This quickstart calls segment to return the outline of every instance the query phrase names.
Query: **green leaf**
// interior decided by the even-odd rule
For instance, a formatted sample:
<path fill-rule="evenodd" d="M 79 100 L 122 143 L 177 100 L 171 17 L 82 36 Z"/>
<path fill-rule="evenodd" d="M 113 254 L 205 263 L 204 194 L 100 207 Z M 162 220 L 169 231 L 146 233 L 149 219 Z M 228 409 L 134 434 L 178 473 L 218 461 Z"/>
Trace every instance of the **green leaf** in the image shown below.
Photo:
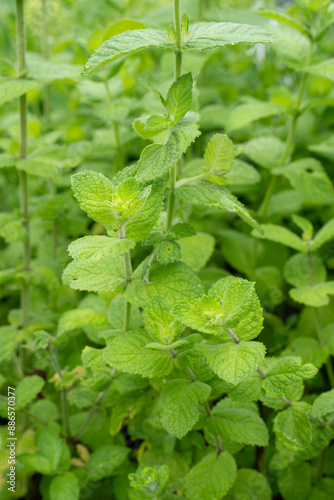
<path fill-rule="evenodd" d="M 222 333 L 222 326 L 216 323 L 223 319 L 223 311 L 220 303 L 215 299 L 206 295 L 202 296 L 204 297 L 187 299 L 180 302 L 173 307 L 172 312 L 173 316 L 180 322 L 196 330 L 214 335 L 218 335 Z"/>
<path fill-rule="evenodd" d="M 192 468 L 186 477 L 186 487 L 187 497 L 196 500 L 208 500 L 219 499 L 226 494 L 233 484 L 236 478 L 237 468 L 233 457 L 227 450 L 217 456 L 216 453 L 210 453 L 204 457 L 201 461 Z"/>
<path fill-rule="evenodd" d="M 190 72 L 183 75 L 174 82 L 168 92 L 166 102 L 166 106 L 168 110 L 171 120 L 178 122 L 182 119 L 185 114 L 189 111 L 192 101 L 192 97 L 193 79 Z"/>
<path fill-rule="evenodd" d="M 101 447 L 92 453 L 87 463 L 87 470 L 89 479 L 93 481 L 98 481 L 103 478 L 109 476 L 124 462 L 128 455 L 130 450 L 126 447 L 121 445 L 106 445 Z"/>
<path fill-rule="evenodd" d="M 14 155 L 6 154 L 2 154 L 4 153 L 0 154 L 0 168 L 9 167 L 15 166 L 17 159 Z"/>
<path fill-rule="evenodd" d="M 22 379 L 18 384 L 16 390 L 16 411 L 25 407 L 34 399 L 44 386 L 45 382 L 41 376 L 35 375 L 31 375 L 33 376 L 28 376 Z"/>
<path fill-rule="evenodd" d="M 50 484 L 50 500 L 78 500 L 80 491 L 79 483 L 77 478 L 72 472 L 68 472 L 61 476 L 57 476 L 53 478 Z"/>
<path fill-rule="evenodd" d="M 153 180 L 162 176 L 178 161 L 188 148 L 191 143 L 200 135 L 199 131 L 193 128 L 179 126 L 175 126 L 172 130 L 167 140 L 162 144 L 152 144 L 146 147 L 143 151 L 138 162 L 137 177 L 140 182 L 144 182 Z"/>
<path fill-rule="evenodd" d="M 242 468 L 237 470 L 237 478 L 232 488 L 226 497 L 226 500 L 272 500 L 272 495 L 270 486 L 266 477 L 256 470 L 250 469 Z"/>
<path fill-rule="evenodd" d="M 323 141 L 319 142 L 315 144 L 310 144 L 308 147 L 309 150 L 316 153 L 318 155 L 325 158 L 330 160 L 334 160 L 334 138 L 333 136 L 329 136 L 329 138 Z"/>
<path fill-rule="evenodd" d="M 311 469 L 310 464 L 306 463 L 297 463 L 295 464 L 289 464 L 289 466 L 279 474 L 278 479 L 278 484 L 279 490 L 285 500 L 294 500 L 297 498 L 301 500 L 305 500 L 307 498 L 311 488 Z"/>
<path fill-rule="evenodd" d="M 113 185 L 110 180 L 100 173 L 86 170 L 72 176 L 72 187 L 74 194 L 78 201 L 81 209 L 85 211 L 89 217 L 103 224 L 113 225 L 115 222 L 115 216 L 112 211 L 111 206 L 112 200 L 112 196 L 115 190 Z"/>
<path fill-rule="evenodd" d="M 262 137 L 257 137 L 251 140 L 244 144 L 244 149 L 241 153 L 258 165 L 266 169 L 270 169 L 278 166 L 280 163 L 283 157 L 285 149 L 285 144 L 281 140 L 274 136 L 266 136 Z"/>
<path fill-rule="evenodd" d="M 189 38 L 182 48 L 183 51 L 198 51 L 216 48 L 238 43 L 274 43 L 279 40 L 271 33 L 258 26 L 228 22 L 202 22 L 190 26 L 189 33 Z"/>
<path fill-rule="evenodd" d="M 103 350 L 101 349 L 97 349 L 87 346 L 83 349 L 83 350 L 81 354 L 81 359 L 84 367 L 88 367 L 93 369 L 97 369 L 103 367 L 105 363 L 104 364 L 103 355 Z"/>
<path fill-rule="evenodd" d="M 286 25 L 279 24 L 275 26 L 273 25 L 270 26 L 271 31 L 280 39 L 280 43 L 273 45 L 273 48 L 279 59 L 283 61 L 288 67 L 298 71 L 303 70 L 308 64 L 308 56 L 310 49 L 310 39 L 301 32 Z"/>
<path fill-rule="evenodd" d="M 257 13 L 270 19 L 272 19 L 297 30 L 309 37 L 310 35 L 308 29 L 301 23 L 293 17 L 286 13 L 276 10 L 269 10 L 261 10 L 257 12 Z"/>
<path fill-rule="evenodd" d="M 325 243 L 333 238 L 334 238 L 334 219 L 331 219 L 322 227 L 313 239 L 313 240 L 310 245 L 310 250 L 313 252 L 319 248 Z"/>
<path fill-rule="evenodd" d="M 332 500 L 332 494 L 334 486 L 334 480 L 331 478 L 327 478 L 327 477 L 322 479 L 318 482 L 316 487 L 312 488 L 308 498 L 308 500 Z"/>
<path fill-rule="evenodd" d="M 158 412 L 164 429 L 170 434 L 176 436 L 179 440 L 190 431 L 198 420 L 199 416 L 198 403 L 204 403 L 208 398 L 211 391 L 211 387 L 203 382 L 197 381 L 193 382 L 188 380 L 180 380 L 176 379 L 168 382 L 161 392 L 158 403 Z"/>
<path fill-rule="evenodd" d="M 181 261 L 193 268 L 196 271 L 198 271 L 204 267 L 210 258 L 214 250 L 215 244 L 215 239 L 212 235 L 200 232 L 193 236 L 189 236 L 183 239 L 179 239 L 177 242 L 181 249 L 181 255 L 182 253 Z"/>
<path fill-rule="evenodd" d="M 146 284 L 141 280 L 135 277 L 127 286 L 124 295 L 129 302 L 137 304 L 143 307 L 150 303 L 153 296 L 161 296 L 171 305 L 178 301 L 188 297 L 200 297 L 203 293 L 203 289 L 200 280 L 191 268 L 182 262 L 173 263 L 161 266 L 151 271 L 149 277 L 150 284 Z"/>
<path fill-rule="evenodd" d="M 93 54 L 88 61 L 82 74 L 86 76 L 107 63 L 112 61 L 122 56 L 141 50 L 151 48 L 159 48 L 167 50 L 175 50 L 175 46 L 170 43 L 167 32 L 154 29 L 137 29 L 139 30 L 127 31 L 117 35 L 104 42 Z"/>
<path fill-rule="evenodd" d="M 302 366 L 301 358 L 292 356 L 287 356 L 276 360 L 271 364 L 270 364 L 266 372 L 267 376 L 263 381 L 263 388 L 270 394 L 278 396 L 284 396 L 288 387 L 294 384 L 294 382 L 301 380 L 306 380 L 311 378 L 319 371 L 311 364 L 306 364 Z"/>
<path fill-rule="evenodd" d="M 97 391 L 94 391 L 89 388 L 81 387 L 77 387 L 68 392 L 67 399 L 70 405 L 74 405 L 79 409 L 87 409 L 93 407 L 95 401 L 98 395 Z"/>
<path fill-rule="evenodd" d="M 171 312 L 171 306 L 162 297 L 154 296 L 145 308 L 144 314 L 143 314 L 145 326 L 150 336 L 158 342 L 165 344 L 171 344 L 176 340 L 181 332 L 182 324 L 174 318 Z"/>
<path fill-rule="evenodd" d="M 42 456 L 39 454 L 33 454 L 25 453 L 18 456 L 18 461 L 30 469 L 34 471 L 44 475 L 50 475 L 53 471 L 53 466 L 46 457 Z"/>
<path fill-rule="evenodd" d="M 257 414 L 250 410 L 243 408 L 230 408 L 222 409 L 218 407 L 213 409 L 213 415 L 209 420 L 207 426 L 208 430 L 214 435 L 218 435 L 222 437 L 222 439 L 229 439 L 242 444 L 257 446 L 267 446 L 269 442 L 269 434 L 265 422 Z"/>
<path fill-rule="evenodd" d="M 94 262 L 109 254 L 116 256 L 120 255 L 135 247 L 135 242 L 125 239 L 121 239 L 104 236 L 86 236 L 76 240 L 69 245 L 68 250 L 71 257 L 78 262 L 85 261 L 90 261 Z"/>
<path fill-rule="evenodd" d="M 313 403 L 312 407 L 311 412 L 312 417 L 316 418 L 320 418 L 334 412 L 334 389 L 330 390 L 331 391 L 324 392 L 317 397 Z"/>
<path fill-rule="evenodd" d="M 311 442 L 312 438 L 311 429 L 311 425 L 308 418 L 309 405 L 305 403 L 302 402 L 293 404 L 292 406 L 277 414 L 273 421 L 274 423 L 274 431 L 281 444 L 290 451 L 296 452 L 304 450 Z"/>
<path fill-rule="evenodd" d="M 221 302 L 224 316 L 224 324 L 225 328 L 232 328 L 234 333 L 242 340 L 250 340 L 258 336 L 263 327 L 262 309 L 254 287 L 254 283 L 248 281 L 243 278 L 229 277 L 218 280 L 209 290 L 208 295 Z"/>
<path fill-rule="evenodd" d="M 265 354 L 265 346 L 258 342 L 242 341 L 238 344 L 234 342 L 229 342 L 221 344 L 207 343 L 199 345 L 197 349 L 204 353 L 208 363 L 214 372 L 221 378 L 227 382 L 236 385 L 246 379 L 257 367 L 263 361 Z"/>
<path fill-rule="evenodd" d="M 309 74 L 314 75 L 319 78 L 325 78 L 330 80 L 334 83 L 334 58 L 332 59 L 328 59 L 317 64 L 309 66 L 303 68 L 303 71 Z"/>
<path fill-rule="evenodd" d="M 329 304 L 329 295 L 334 295 L 334 281 L 329 281 L 324 283 L 319 283 L 313 286 L 304 286 L 290 290 L 289 294 L 296 302 L 301 303 L 307 305 L 311 307 L 321 307 Z"/>
<path fill-rule="evenodd" d="M 277 104 L 269 102 L 265 102 L 252 98 L 248 98 L 245 103 L 240 104 L 229 112 L 226 120 L 225 127 L 228 132 L 238 130 L 247 126 L 253 122 L 261 119 L 281 114 L 285 112 L 285 108 Z"/>
<path fill-rule="evenodd" d="M 84 290 L 98 292 L 121 292 L 124 288 L 126 283 L 124 276 L 124 262 L 122 256 L 115 257 L 108 255 L 95 262 L 93 261 L 84 261 L 78 262 L 74 261 L 65 268 L 62 278 L 65 285 L 77 290 Z"/>
<path fill-rule="evenodd" d="M 25 94 L 37 86 L 36 82 L 25 79 L 0 78 L 0 105 L 17 98 Z"/>
<path fill-rule="evenodd" d="M 107 363 L 116 369 L 130 373 L 142 375 L 144 377 L 155 377 L 166 376 L 172 371 L 173 365 L 173 361 L 169 352 L 145 348 L 146 344 L 150 343 L 151 339 L 145 331 L 141 330 L 135 330 L 128 333 L 124 333 L 116 337 L 108 344 L 104 354 L 104 358 Z"/>
<path fill-rule="evenodd" d="M 28 155 L 26 159 L 17 160 L 16 167 L 20 170 L 26 171 L 27 173 L 41 177 L 48 177 L 56 180 L 61 174 L 61 168 L 72 168 L 78 165 L 81 159 L 80 156 L 68 148 L 59 146 L 46 146 L 37 149 Z"/>
<path fill-rule="evenodd" d="M 228 187 L 252 185 L 258 183 L 261 179 L 260 174 L 256 168 L 249 164 L 239 159 L 236 159 L 233 164 L 231 169 L 225 176 L 228 180 L 227 185 Z"/>
<path fill-rule="evenodd" d="M 293 187 L 304 196 L 306 200 L 313 203 L 328 204 L 332 204 L 334 200 L 334 193 L 333 186 L 331 181 L 325 172 L 320 162 L 312 158 L 303 158 L 282 167 L 275 168 L 272 172 L 276 175 L 282 175 L 287 178 Z"/>
<path fill-rule="evenodd" d="M 230 489 L 234 483 L 236 478 L 236 472 L 237 468 L 233 457 L 229 452 L 225 451 L 217 456 L 215 452 L 207 455 L 197 464 L 190 471 L 186 477 L 185 484 L 187 496 L 193 500 L 220 500 Z"/>
<path fill-rule="evenodd" d="M 215 134 L 210 140 L 206 148 L 204 155 L 204 160 L 207 170 L 213 172 L 216 170 L 222 170 L 227 173 L 232 167 L 235 156 L 235 148 L 233 143 L 226 134 Z"/>
<path fill-rule="evenodd" d="M 131 240 L 136 242 L 141 240 L 148 236 L 156 223 L 160 215 L 162 209 L 164 197 L 164 183 L 161 181 L 156 181 L 150 186 L 150 190 L 148 195 L 141 207 L 137 211 L 125 224 L 125 229 L 126 237 Z"/>
<path fill-rule="evenodd" d="M 58 337 L 70 331 L 87 326 L 105 325 L 109 324 L 106 316 L 104 313 L 90 309 L 80 308 L 65 312 L 60 318 L 58 326 Z"/>
<path fill-rule="evenodd" d="M 326 280 L 327 274 L 326 269 L 322 261 L 314 255 L 298 254 L 294 254 L 286 263 L 284 269 L 284 277 L 289 283 L 297 287 L 307 286 L 312 283 L 315 284 L 322 283 Z M 310 266 L 312 266 L 312 271 L 310 271 Z"/>
<path fill-rule="evenodd" d="M 226 210 L 229 212 L 236 213 L 247 223 L 253 227 L 258 229 L 259 225 L 250 215 L 241 202 L 240 202 L 227 190 L 217 185 L 207 181 L 196 181 L 182 186 L 182 182 L 177 186 L 176 195 L 182 201 L 187 204 L 200 205 L 214 207 Z"/>
<path fill-rule="evenodd" d="M 262 224 L 261 226 L 262 234 L 258 231 L 253 231 L 252 234 L 254 236 L 261 239 L 267 239 L 276 242 L 294 249 L 301 252 L 306 252 L 308 248 L 307 244 L 298 236 L 294 233 L 285 227 L 273 224 Z"/>
<path fill-rule="evenodd" d="M 130 482 L 130 486 L 136 490 L 143 492 L 146 499 L 148 494 L 150 498 L 153 493 L 158 499 L 158 496 L 163 490 L 169 478 L 169 468 L 166 464 L 161 466 L 146 467 L 140 470 L 140 474 L 132 473 L 128 475 Z"/>

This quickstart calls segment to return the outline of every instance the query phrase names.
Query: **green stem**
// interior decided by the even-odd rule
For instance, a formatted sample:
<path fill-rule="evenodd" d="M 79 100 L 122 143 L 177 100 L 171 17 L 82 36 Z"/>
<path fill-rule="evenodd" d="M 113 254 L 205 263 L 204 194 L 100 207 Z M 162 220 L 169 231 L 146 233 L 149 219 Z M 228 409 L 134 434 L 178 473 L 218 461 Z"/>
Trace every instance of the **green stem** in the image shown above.
<path fill-rule="evenodd" d="M 78 439 L 79 436 L 85 432 L 89 425 L 94 413 L 98 406 L 98 405 L 103 398 L 106 393 L 109 389 L 109 386 L 107 389 L 99 393 L 93 405 L 90 409 L 85 420 L 77 432 L 73 437 L 74 441 Z"/>
<path fill-rule="evenodd" d="M 61 405 L 62 419 L 66 436 L 68 440 L 71 438 L 69 422 L 67 404 L 66 394 L 64 389 L 60 390 L 61 401 Z M 59 377 L 62 382 L 63 377 L 59 363 L 51 345 L 49 347 L 49 351 L 51 363 L 55 371 Z"/>
<path fill-rule="evenodd" d="M 315 479 L 317 482 L 321 480 L 323 474 L 323 470 L 325 463 L 327 451 L 327 447 L 321 451 L 319 456 L 318 459 L 316 469 Z"/>
<path fill-rule="evenodd" d="M 289 158 L 293 147 L 297 120 L 299 116 L 300 107 L 305 87 L 306 81 L 308 75 L 305 72 L 302 77 L 299 85 L 296 103 L 295 112 L 292 119 L 288 134 L 284 151 L 278 166 L 284 165 Z M 272 176 L 270 181 L 263 201 L 259 210 L 259 215 L 262 222 L 266 219 L 268 207 L 276 185 L 277 180 L 277 176 Z M 255 239 L 253 244 L 252 261 L 252 269 L 254 270 L 256 263 L 256 258 L 258 243 L 258 239 Z M 311 61 L 313 48 L 311 43 L 306 65 L 309 65 Z"/>
<path fill-rule="evenodd" d="M 181 76 L 182 72 L 182 54 L 181 50 L 182 46 L 181 14 L 181 0 L 173 0 L 174 27 L 176 43 L 178 49 L 175 53 L 174 66 L 174 79 L 175 81 Z M 176 199 L 175 194 L 176 179 L 177 177 L 177 171 L 180 171 L 181 167 L 181 160 L 179 160 L 176 165 L 173 166 L 170 172 L 171 185 L 169 197 L 168 202 L 167 212 L 166 229 L 168 231 L 172 225 Z"/>
<path fill-rule="evenodd" d="M 20 170 L 18 174 L 20 187 L 20 203 L 23 220 L 23 224 L 26 231 L 26 238 L 23 245 L 23 272 L 29 272 L 30 268 L 30 235 L 29 220 L 28 197 L 28 182 L 27 173 Z M 17 20 L 17 53 L 19 78 L 26 79 L 26 38 L 24 16 L 24 0 L 16 0 Z M 27 95 L 23 94 L 19 99 L 20 129 L 20 158 L 24 160 L 27 156 L 28 143 L 27 126 Z M 29 285 L 27 281 L 27 277 L 25 277 L 21 289 L 21 318 L 22 326 L 25 327 L 28 325 L 29 310 Z"/>
<path fill-rule="evenodd" d="M 123 253 L 124 264 L 125 274 L 125 279 L 128 284 L 132 279 L 132 266 L 131 259 L 130 250 L 128 251 Z M 123 327 L 124 333 L 128 331 L 130 326 L 131 312 L 131 303 L 126 301 L 126 305 L 124 321 L 124 329 Z M 119 238 L 124 240 L 126 236 L 124 226 L 123 226 L 118 230 Z"/>
<path fill-rule="evenodd" d="M 223 447 L 222 442 L 220 436 L 217 435 L 213 435 L 217 452 L 218 455 L 223 452 Z M 195 382 L 197 379 L 195 374 L 190 367 L 186 367 L 186 370 L 192 382 Z M 203 405 L 205 411 L 208 418 L 212 417 L 212 413 L 208 402 L 206 401 Z M 175 359 L 177 356 L 177 354 L 172 348 L 169 352 L 171 356 Z"/>

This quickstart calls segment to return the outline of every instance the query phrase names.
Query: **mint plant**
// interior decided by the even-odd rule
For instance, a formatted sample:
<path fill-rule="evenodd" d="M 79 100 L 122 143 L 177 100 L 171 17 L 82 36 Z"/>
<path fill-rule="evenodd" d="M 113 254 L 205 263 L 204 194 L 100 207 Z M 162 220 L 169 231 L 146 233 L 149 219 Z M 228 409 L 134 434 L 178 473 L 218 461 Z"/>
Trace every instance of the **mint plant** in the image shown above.
<path fill-rule="evenodd" d="M 8 59 L 0 60 L 0 100 L 4 112 L 0 122 L 0 185 L 5 187 L 0 216 L 1 346 L 0 394 L 1 442 L 7 442 L 7 420 L 12 427 L 7 385 L 16 391 L 16 491 L 9 490 L 5 480 L 9 471 L 6 450 L 1 456 L 0 498 L 78 499 L 83 498 L 212 500 L 217 499 L 331 499 L 334 481 L 332 468 L 334 415 L 333 375 L 333 177 L 330 163 L 334 157 L 331 137 L 333 10 L 329 2 L 301 0 L 283 7 L 265 1 L 260 10 L 250 13 L 249 2 L 229 3 L 228 9 L 216 2 L 155 4 L 124 2 L 120 5 L 99 0 L 94 5 L 16 0 L 17 10 L 6 0 L 0 10 L 6 28 L 0 31 L 0 42 Z M 14 32 L 17 23 L 19 72 L 12 65 L 15 56 L 9 34 Z"/>

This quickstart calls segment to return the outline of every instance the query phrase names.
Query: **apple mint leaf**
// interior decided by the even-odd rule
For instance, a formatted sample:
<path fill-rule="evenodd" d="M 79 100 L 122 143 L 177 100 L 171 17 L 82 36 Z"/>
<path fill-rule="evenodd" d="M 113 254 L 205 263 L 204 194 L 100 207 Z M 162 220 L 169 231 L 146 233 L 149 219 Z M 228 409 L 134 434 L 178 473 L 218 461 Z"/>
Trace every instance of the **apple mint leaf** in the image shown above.
<path fill-rule="evenodd" d="M 196 271 L 198 271 L 204 267 L 209 260 L 214 250 L 216 242 L 215 238 L 210 234 L 200 232 L 193 236 L 189 236 L 183 239 L 178 240 L 177 242 L 181 249 L 181 253 L 182 255 L 180 260 L 185 263 L 191 267 Z"/>
<path fill-rule="evenodd" d="M 65 269 L 62 276 L 63 283 L 68 286 L 76 290 L 84 290 L 96 292 L 121 292 L 125 286 L 124 263 L 122 256 L 114 257 L 108 255 L 95 262 L 93 261 L 83 261 L 79 262 L 75 261 L 71 262 Z"/>
<path fill-rule="evenodd" d="M 252 372 L 256 370 L 258 365 L 263 361 L 265 354 L 265 346 L 258 342 L 242 341 L 238 344 L 234 342 L 229 342 L 218 344 L 206 341 L 205 343 L 199 345 L 197 349 L 204 354 L 209 365 L 216 374 L 222 379 L 229 383 L 236 385 L 246 379 Z"/>
<path fill-rule="evenodd" d="M 331 413 L 334 413 L 334 389 L 330 390 L 331 391 L 324 392 L 317 397 L 313 403 L 312 407 L 311 412 L 312 417 L 316 418 L 320 418 L 325 416 Z"/>
<path fill-rule="evenodd" d="M 225 173 L 229 171 L 233 164 L 235 156 L 235 148 L 233 143 L 226 134 L 215 134 L 210 140 L 207 146 L 204 154 L 204 158 L 205 166 L 207 170 L 213 172 L 216 170 L 220 170 Z"/>
<path fill-rule="evenodd" d="M 293 403 L 292 406 L 278 413 L 274 419 L 274 431 L 276 434 L 277 438 L 284 447 L 293 452 L 303 451 L 310 444 L 312 439 L 311 426 L 308 416 L 309 407 L 308 403 L 300 402 L 298 403 Z"/>
<path fill-rule="evenodd" d="M 182 46 L 183 51 L 198 51 L 216 48 L 238 43 L 274 43 L 279 41 L 274 35 L 261 27 L 257 26 L 227 22 L 202 22 L 190 26 L 189 33 L 189 40 Z"/>
<path fill-rule="evenodd" d="M 127 31 L 112 37 L 106 41 L 95 51 L 86 64 L 82 75 L 87 76 L 102 66 L 122 56 L 141 50 L 151 48 L 159 48 L 167 50 L 175 50 L 175 47 L 169 40 L 167 32 L 154 29 L 136 29 L 138 30 Z"/>
<path fill-rule="evenodd" d="M 71 257 L 78 262 L 85 261 L 90 261 L 94 262 L 109 254 L 113 255 L 115 257 L 124 253 L 135 247 L 135 242 L 125 239 L 121 239 L 104 236 L 85 236 L 71 243 L 68 248 L 68 251 Z"/>
<path fill-rule="evenodd" d="M 175 319 L 171 312 L 171 306 L 162 297 L 154 296 L 145 308 L 143 316 L 146 329 L 153 339 L 159 342 L 167 345 L 172 343 L 177 339 L 181 332 L 182 327 L 182 323 L 181 323 Z"/>
<path fill-rule="evenodd" d="M 50 497 L 50 500 L 79 500 L 80 489 L 78 480 L 74 473 L 68 472 L 63 475 L 57 476 L 52 479 L 50 485 L 50 489 L 49 493 Z"/>
<path fill-rule="evenodd" d="M 215 453 L 210 453 L 192 468 L 186 477 L 185 484 L 187 497 L 193 500 L 204 500 L 221 499 L 230 489 L 235 482 L 237 469 L 235 461 L 232 455 L 229 452 L 225 451 L 218 455 Z"/>
<path fill-rule="evenodd" d="M 232 488 L 226 497 L 226 500 L 272 500 L 272 492 L 267 478 L 261 473 L 256 470 L 245 468 L 240 468 L 237 472 L 237 478 Z"/>
<path fill-rule="evenodd" d="M 323 283 L 327 277 L 327 271 L 322 261 L 318 257 L 314 255 L 298 254 L 294 254 L 286 263 L 284 267 L 284 277 L 290 284 L 297 287 L 308 286 L 313 282 L 313 284 Z M 312 266 L 312 272 L 310 272 L 310 266 Z"/>
<path fill-rule="evenodd" d="M 218 435 L 223 439 L 229 439 L 242 444 L 257 446 L 267 446 L 269 442 L 269 434 L 265 422 L 255 412 L 242 408 L 230 408 L 222 409 L 218 408 L 212 410 L 213 416 L 208 420 L 207 429 L 214 435 Z"/>
<path fill-rule="evenodd" d="M 37 395 L 42 389 L 45 383 L 44 379 L 37 375 L 32 375 L 23 378 L 18 384 L 16 388 L 16 409 L 18 410 L 23 408 L 27 406 Z"/>
<path fill-rule="evenodd" d="M 61 317 L 59 321 L 58 328 L 58 336 L 73 330 L 87 326 L 105 325 L 109 324 L 106 315 L 101 312 L 90 309 L 77 308 L 77 309 L 65 312 Z"/>
<path fill-rule="evenodd" d="M 303 68 L 303 72 L 319 77 L 328 79 L 334 82 L 334 59 L 332 58 L 333 59 L 328 59 L 317 64 L 311 65 L 312 66 L 307 66 Z"/>
<path fill-rule="evenodd" d="M 102 479 L 111 475 L 126 459 L 130 451 L 129 448 L 122 445 L 111 444 L 102 446 L 92 453 L 87 463 L 88 478 L 93 481 L 98 481 Z"/>
<path fill-rule="evenodd" d="M 177 122 L 181 120 L 185 114 L 189 111 L 192 101 L 192 97 L 193 79 L 190 72 L 183 75 L 174 82 L 173 83 L 168 92 L 166 100 L 166 106 L 170 116 L 170 120 Z"/>
<path fill-rule="evenodd" d="M 131 240 L 136 242 L 141 240 L 148 236 L 156 223 L 160 215 L 162 209 L 164 197 L 164 183 L 161 181 L 156 181 L 149 187 L 149 193 L 141 206 L 131 218 L 125 224 L 125 229 L 126 237 Z"/>
<path fill-rule="evenodd" d="M 0 105 L 17 98 L 25 94 L 31 90 L 36 88 L 37 86 L 36 82 L 30 80 L 24 79 L 0 78 Z"/>
<path fill-rule="evenodd" d="M 273 224 L 261 224 L 261 233 L 257 231 L 253 231 L 252 235 L 258 238 L 265 239 L 276 242 L 294 249 L 300 252 L 307 252 L 308 248 L 307 244 L 301 238 L 291 231 L 285 227 Z"/>
<path fill-rule="evenodd" d="M 266 169 L 270 169 L 276 167 L 279 165 L 284 154 L 285 148 L 285 144 L 278 138 L 274 136 L 263 136 L 254 138 L 247 142 L 243 144 L 244 148 L 241 153 L 258 165 Z"/>
<path fill-rule="evenodd" d="M 248 281 L 241 278 L 229 277 L 220 279 L 209 289 L 208 294 L 216 300 L 221 303 L 223 311 L 223 320 L 225 328 L 231 328 L 240 340 L 250 340 L 258 336 L 263 327 L 263 322 L 262 309 L 254 287 L 254 283 Z"/>
<path fill-rule="evenodd" d="M 329 304 L 329 295 L 334 295 L 334 281 L 327 281 L 327 282 L 315 284 L 314 286 L 304 286 L 292 289 L 289 292 L 290 297 L 297 302 L 304 304 L 311 307 L 321 307 Z"/>
<path fill-rule="evenodd" d="M 188 148 L 191 143 L 201 134 L 197 129 L 180 126 L 176 126 L 171 131 L 166 141 L 162 144 L 152 144 L 146 147 L 143 151 L 138 162 L 137 178 L 141 182 L 146 182 L 161 177 L 168 172 L 171 167 L 178 161 Z"/>
<path fill-rule="evenodd" d="M 219 186 L 208 181 L 195 181 L 182 186 L 182 180 L 177 184 L 176 195 L 180 200 L 187 204 L 200 205 L 218 208 L 237 214 L 248 224 L 254 228 L 259 229 L 259 225 L 250 215 L 241 202 L 227 190 Z"/>
<path fill-rule="evenodd" d="M 334 219 L 331 219 L 323 226 L 315 236 L 312 241 L 310 245 L 310 250 L 313 252 L 319 248 L 325 243 L 330 240 L 334 238 Z"/>
<path fill-rule="evenodd" d="M 154 296 L 161 296 L 171 305 L 178 301 L 188 297 L 200 297 L 203 293 L 203 289 L 200 280 L 192 269 L 181 261 L 169 264 L 160 266 L 150 272 L 149 278 L 150 284 L 144 283 L 140 278 L 134 278 L 127 286 L 124 295 L 129 302 L 145 307 L 148 305 Z"/>
<path fill-rule="evenodd" d="M 114 225 L 116 218 L 111 209 L 112 196 L 115 191 L 115 189 L 111 181 L 101 174 L 93 171 L 84 170 L 72 176 L 72 188 L 75 196 L 79 203 L 81 209 L 85 211 L 89 217 L 104 225 L 105 224 Z"/>
<path fill-rule="evenodd" d="M 173 370 L 173 361 L 169 352 L 147 348 L 146 344 L 150 343 L 151 339 L 145 331 L 141 330 L 135 330 L 128 333 L 124 333 L 116 337 L 108 343 L 107 347 L 104 351 L 104 358 L 107 364 L 117 369 L 128 373 L 139 374 L 145 377 L 160 377 L 168 375 Z"/>
<path fill-rule="evenodd" d="M 180 302 L 173 307 L 172 312 L 173 316 L 180 322 L 193 329 L 206 333 L 217 335 L 222 334 L 222 327 L 218 323 L 222 320 L 223 314 L 221 304 L 214 298 L 204 295 L 202 298 L 196 298 L 186 299 Z"/>
<path fill-rule="evenodd" d="M 170 434 L 180 439 L 190 431 L 199 418 L 198 403 L 204 403 L 209 397 L 211 390 L 210 386 L 200 381 L 180 380 L 176 379 L 168 382 L 161 392 L 158 403 L 158 413 L 164 429 Z"/>
<path fill-rule="evenodd" d="M 238 105 L 228 113 L 225 124 L 225 128 L 228 133 L 234 131 L 241 129 L 260 119 L 283 114 L 287 111 L 283 106 L 270 102 L 265 102 L 252 98 L 248 98 L 244 102 Z"/>
<path fill-rule="evenodd" d="M 272 362 L 268 367 L 266 371 L 267 376 L 263 381 L 263 388 L 270 394 L 277 396 L 284 396 L 289 387 L 298 381 L 310 379 L 319 371 L 311 364 L 302 365 L 301 358 L 293 356 L 286 356 Z"/>

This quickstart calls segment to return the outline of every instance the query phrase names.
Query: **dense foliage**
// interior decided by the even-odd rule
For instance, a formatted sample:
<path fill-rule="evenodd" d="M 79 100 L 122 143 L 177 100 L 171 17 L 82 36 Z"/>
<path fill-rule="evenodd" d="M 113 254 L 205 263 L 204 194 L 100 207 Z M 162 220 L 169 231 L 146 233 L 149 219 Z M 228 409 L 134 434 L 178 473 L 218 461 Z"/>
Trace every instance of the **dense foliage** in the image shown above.
<path fill-rule="evenodd" d="M 334 355 L 334 186 L 334 84 L 334 4 L 325 0 L 297 0 L 287 3 L 262 0 L 254 7 L 249 0 L 150 1 L 146 0 L 97 0 L 90 2 L 67 0 L 2 0 L 0 7 L 0 112 L 0 299 L 0 429 L 1 499 L 68 500 L 106 498 L 121 500 L 221 500 L 271 500 L 333 500 L 334 485 L 334 375 L 332 359 Z M 12 469 L 7 437 L 15 436 L 16 461 Z"/>

